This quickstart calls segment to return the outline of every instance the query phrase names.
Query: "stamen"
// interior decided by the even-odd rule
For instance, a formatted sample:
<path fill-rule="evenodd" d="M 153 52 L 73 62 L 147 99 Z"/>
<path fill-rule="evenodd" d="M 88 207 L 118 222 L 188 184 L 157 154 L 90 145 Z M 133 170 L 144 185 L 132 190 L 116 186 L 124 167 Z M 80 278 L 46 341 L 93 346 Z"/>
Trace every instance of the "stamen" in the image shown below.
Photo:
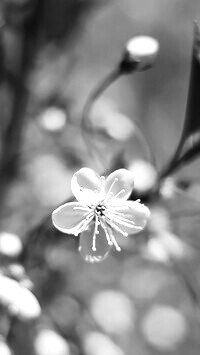
<path fill-rule="evenodd" d="M 135 227 L 135 222 L 128 219 L 124 217 L 119 215 L 115 215 L 115 213 L 113 212 L 109 213 L 107 213 L 107 217 L 112 220 L 116 220 L 117 221 L 125 226 L 129 227 L 130 225 L 130 227 L 133 226 Z"/>
<path fill-rule="evenodd" d="M 109 206 L 109 210 L 110 212 L 120 216 L 123 217 L 125 216 L 125 214 L 121 212 L 116 211 L 115 207 L 112 208 L 112 206 Z"/>
<path fill-rule="evenodd" d="M 112 183 L 110 187 L 109 188 L 108 192 L 106 194 L 106 199 L 105 197 L 104 202 L 108 202 L 107 201 L 110 197 L 112 194 L 114 197 L 114 193 L 111 191 L 114 185 L 118 180 L 118 178 L 115 178 Z"/>
<path fill-rule="evenodd" d="M 101 225 L 105 232 L 107 241 L 108 243 L 108 245 L 112 246 L 113 244 L 113 243 L 110 238 L 109 232 L 108 232 L 106 224 L 101 220 Z"/>
<path fill-rule="evenodd" d="M 120 190 L 116 195 L 113 195 L 112 199 L 115 198 L 116 198 L 121 194 L 125 192 L 125 189 Z"/>
<path fill-rule="evenodd" d="M 120 233 L 124 236 L 127 237 L 128 235 L 128 233 L 123 231 L 114 223 L 109 220 L 110 219 L 106 217 L 106 220 L 109 225 L 114 229 Z"/>
<path fill-rule="evenodd" d="M 127 214 L 116 211 L 116 208 L 124 209 L 130 209 L 130 206 L 125 206 L 119 207 L 121 206 L 114 206 L 116 207 L 109 206 L 109 208 L 108 212 L 110 212 L 113 216 L 114 217 L 110 219 L 115 219 L 119 223 L 123 224 L 128 227 L 131 225 L 135 227 L 134 228 L 139 230 L 139 232 L 142 228 L 143 227 L 136 226 L 134 221 L 131 220 L 125 217 L 126 215 Z"/>
<path fill-rule="evenodd" d="M 112 183 L 107 193 L 107 194 L 111 194 L 110 193 L 114 185 L 118 180 L 118 178 L 115 178 Z"/>
<path fill-rule="evenodd" d="M 94 216 L 94 212 L 93 211 L 89 213 L 85 218 L 85 220 L 89 220 L 91 216 L 93 217 Z"/>
<path fill-rule="evenodd" d="M 138 226 L 136 226 L 134 222 L 128 220 L 116 218 L 114 218 L 114 220 L 115 222 L 120 224 L 124 226 L 125 227 L 129 227 L 127 228 L 135 227 L 133 228 L 138 230 L 138 231 L 142 230 L 142 227 Z"/>
<path fill-rule="evenodd" d="M 93 218 L 93 213 L 91 213 L 81 222 L 80 223 L 77 227 L 77 232 L 71 234 L 75 234 L 73 235 L 77 236 L 82 232 L 87 229 L 88 225 L 89 225 Z"/>
<path fill-rule="evenodd" d="M 136 230 L 140 231 L 142 230 L 142 227 L 138 226 L 135 225 L 135 222 L 123 217 L 119 216 L 114 216 L 113 220 L 120 224 L 125 226 L 126 227 L 134 227 L 134 229 L 138 229 Z"/>
<path fill-rule="evenodd" d="M 113 243 L 117 251 L 120 252 L 121 250 L 121 249 L 116 240 L 111 230 L 110 232 L 110 236 Z"/>
<path fill-rule="evenodd" d="M 98 225 L 99 225 L 98 221 L 98 217 L 96 215 L 95 220 L 95 226 L 93 236 L 93 241 L 92 250 L 95 251 L 96 251 L 96 235 L 99 234 L 98 231 Z"/>

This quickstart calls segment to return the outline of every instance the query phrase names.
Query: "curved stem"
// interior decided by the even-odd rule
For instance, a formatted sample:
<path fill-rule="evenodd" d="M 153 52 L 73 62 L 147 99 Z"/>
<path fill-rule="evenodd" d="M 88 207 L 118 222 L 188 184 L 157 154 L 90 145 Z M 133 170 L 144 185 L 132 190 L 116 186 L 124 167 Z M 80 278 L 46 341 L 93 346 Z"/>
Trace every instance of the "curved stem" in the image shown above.
<path fill-rule="evenodd" d="M 91 93 L 88 98 L 83 109 L 83 112 L 81 122 L 81 128 L 85 130 L 85 129 L 89 130 L 89 126 L 87 121 L 89 117 L 91 110 L 93 106 L 96 101 L 108 87 L 120 77 L 122 73 L 121 72 L 119 68 L 117 67 L 108 74 L 98 85 Z"/>
<path fill-rule="evenodd" d="M 90 116 L 91 112 L 92 109 L 95 103 L 98 99 L 104 92 L 105 90 L 109 88 L 111 84 L 112 84 L 122 76 L 120 75 L 127 74 L 122 71 L 120 66 L 118 66 L 107 75 L 91 93 L 88 98 L 83 109 L 82 117 L 81 122 L 81 126 L 82 136 L 83 136 L 90 156 L 93 152 L 88 144 L 88 139 L 90 139 L 90 135 L 89 135 L 92 131 L 91 127 L 88 120 Z M 151 163 L 155 166 L 155 160 L 153 154 L 152 154 L 148 143 L 137 122 L 134 121 L 137 131 L 137 135 L 139 139 L 144 145 L 148 153 L 148 157 Z M 97 154 L 100 156 L 99 151 L 96 149 Z"/>
<path fill-rule="evenodd" d="M 92 130 L 91 128 L 88 120 L 93 106 L 97 100 L 112 83 L 119 79 L 122 74 L 122 73 L 119 67 L 117 67 L 112 70 L 97 86 L 91 93 L 88 98 L 83 109 L 82 117 L 81 122 L 81 127 L 82 135 L 84 139 L 89 155 L 94 157 L 95 158 L 97 154 L 101 160 L 102 158 L 96 146 L 96 149 L 93 143 L 92 150 L 89 141 L 91 137 Z M 96 150 L 96 154 L 94 154 L 94 147 Z"/>

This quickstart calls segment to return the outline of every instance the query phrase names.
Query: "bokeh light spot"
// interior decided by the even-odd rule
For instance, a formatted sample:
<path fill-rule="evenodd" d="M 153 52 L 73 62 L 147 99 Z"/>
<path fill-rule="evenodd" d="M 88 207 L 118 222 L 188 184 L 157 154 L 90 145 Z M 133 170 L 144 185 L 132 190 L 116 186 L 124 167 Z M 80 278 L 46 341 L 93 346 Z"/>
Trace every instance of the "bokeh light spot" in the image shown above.
<path fill-rule="evenodd" d="M 142 322 L 142 331 L 145 338 L 148 342 L 157 348 L 163 350 L 172 350 L 176 348 L 179 344 L 183 342 L 187 334 L 187 324 L 184 316 L 180 311 L 169 306 L 162 305 L 158 305 L 150 309 L 150 310 L 145 316 Z"/>
<path fill-rule="evenodd" d="M 54 331 L 50 329 L 42 329 L 37 335 L 35 339 L 35 350 L 37 355 L 70 355 L 70 351 L 69 346 L 65 339 L 57 333 Z"/>
<path fill-rule="evenodd" d="M 96 294 L 93 298 L 91 302 L 91 311 L 93 316 L 95 320 L 105 331 L 119 334 L 128 331 L 133 327 L 134 323 L 135 315 L 133 305 L 127 296 L 121 292 L 113 290 L 106 290 Z"/>
<path fill-rule="evenodd" d="M 91 332 L 86 335 L 84 341 L 84 345 L 85 353 L 88 355 L 124 355 L 124 353 L 121 348 L 114 343 L 109 337 L 98 332 Z"/>

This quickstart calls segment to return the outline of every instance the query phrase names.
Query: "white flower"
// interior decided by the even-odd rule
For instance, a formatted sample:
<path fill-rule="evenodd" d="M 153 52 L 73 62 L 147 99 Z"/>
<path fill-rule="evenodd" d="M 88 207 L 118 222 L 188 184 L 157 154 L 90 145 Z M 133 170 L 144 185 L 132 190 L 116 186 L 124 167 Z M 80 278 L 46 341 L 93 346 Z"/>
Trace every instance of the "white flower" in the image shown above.
<path fill-rule="evenodd" d="M 64 233 L 77 235 L 81 233 L 79 250 L 86 260 L 92 262 L 102 260 L 108 253 L 113 244 L 118 252 L 121 250 L 115 237 L 119 234 L 126 237 L 130 234 L 134 234 L 140 232 L 145 226 L 150 213 L 148 208 L 138 201 L 126 201 L 130 195 L 134 184 L 133 173 L 125 169 L 120 169 L 113 172 L 106 178 L 103 176 L 100 177 L 96 172 L 88 168 L 82 168 L 73 175 L 71 183 L 72 192 L 79 202 L 69 202 L 57 208 L 52 215 L 53 224 L 59 230 Z"/>

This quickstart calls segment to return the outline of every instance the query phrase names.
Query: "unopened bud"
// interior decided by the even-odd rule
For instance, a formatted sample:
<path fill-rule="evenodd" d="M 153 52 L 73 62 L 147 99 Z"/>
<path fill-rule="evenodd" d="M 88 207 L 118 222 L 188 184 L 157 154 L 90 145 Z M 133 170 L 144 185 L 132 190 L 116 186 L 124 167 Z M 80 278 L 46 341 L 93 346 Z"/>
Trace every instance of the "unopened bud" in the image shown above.
<path fill-rule="evenodd" d="M 120 66 L 121 70 L 125 73 L 128 73 L 132 71 L 141 71 L 146 70 L 152 67 L 156 59 L 159 49 L 159 43 L 155 38 L 147 36 L 136 36 L 138 37 L 134 37 L 127 42 L 125 53 Z"/>

